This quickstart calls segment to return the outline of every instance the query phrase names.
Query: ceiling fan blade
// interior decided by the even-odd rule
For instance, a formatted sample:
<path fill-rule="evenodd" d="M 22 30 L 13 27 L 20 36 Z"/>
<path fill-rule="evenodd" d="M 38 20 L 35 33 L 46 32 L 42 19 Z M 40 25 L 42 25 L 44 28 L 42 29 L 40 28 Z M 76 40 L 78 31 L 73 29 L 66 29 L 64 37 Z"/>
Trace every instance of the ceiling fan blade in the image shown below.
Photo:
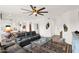
<path fill-rule="evenodd" d="M 32 14 L 29 14 L 30 17 L 33 13 L 30 13 Z"/>
<path fill-rule="evenodd" d="M 44 16 L 44 14 L 40 14 L 40 13 L 38 14 Z"/>
<path fill-rule="evenodd" d="M 38 10 L 39 11 L 44 10 L 46 8 L 44 7 Z"/>
<path fill-rule="evenodd" d="M 21 10 L 27 11 L 31 11 L 26 9 L 21 8 Z"/>
<path fill-rule="evenodd" d="M 41 11 L 38 13 L 48 13 L 48 11 Z"/>
<path fill-rule="evenodd" d="M 30 11 L 28 12 L 23 12 L 24 14 L 31 13 Z"/>
<path fill-rule="evenodd" d="M 34 8 L 31 4 L 30 6 L 32 9 L 33 11 Z"/>

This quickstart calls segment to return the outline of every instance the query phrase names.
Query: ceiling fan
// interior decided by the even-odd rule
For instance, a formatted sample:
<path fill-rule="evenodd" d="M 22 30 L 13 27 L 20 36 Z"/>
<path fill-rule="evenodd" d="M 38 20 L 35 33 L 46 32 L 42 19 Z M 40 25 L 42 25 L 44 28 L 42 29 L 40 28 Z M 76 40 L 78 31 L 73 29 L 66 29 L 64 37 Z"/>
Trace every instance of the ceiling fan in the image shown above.
<path fill-rule="evenodd" d="M 20 10 L 29 11 L 25 13 L 30 13 L 29 16 L 32 15 L 36 15 L 34 16 L 41 15 L 43 16 L 44 14 L 42 13 L 48 13 L 48 11 L 42 11 L 47 8 L 44 7 L 39 9 L 36 8 L 36 6 L 30 5 L 30 6 L 32 10 L 29 10 L 21 8 L 22 9 Z"/>

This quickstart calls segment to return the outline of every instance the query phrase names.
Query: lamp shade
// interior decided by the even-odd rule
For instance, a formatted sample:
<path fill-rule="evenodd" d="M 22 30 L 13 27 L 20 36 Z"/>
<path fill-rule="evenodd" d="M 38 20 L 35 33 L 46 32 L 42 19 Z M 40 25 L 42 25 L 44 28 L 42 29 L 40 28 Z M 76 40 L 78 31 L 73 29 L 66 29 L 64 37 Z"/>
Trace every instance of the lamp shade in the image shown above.
<path fill-rule="evenodd" d="M 5 30 L 5 32 L 11 32 L 12 30 L 12 28 L 10 27 L 6 27 Z"/>

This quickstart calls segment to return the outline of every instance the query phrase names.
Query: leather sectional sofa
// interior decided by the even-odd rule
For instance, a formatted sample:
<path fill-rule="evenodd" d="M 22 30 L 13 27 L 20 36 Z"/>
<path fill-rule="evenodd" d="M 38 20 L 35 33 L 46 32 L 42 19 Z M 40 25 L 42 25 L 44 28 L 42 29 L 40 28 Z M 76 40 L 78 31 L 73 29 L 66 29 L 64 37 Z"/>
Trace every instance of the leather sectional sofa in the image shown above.
<path fill-rule="evenodd" d="M 18 43 L 21 47 L 23 47 L 27 45 L 32 44 L 30 43 L 41 38 L 41 37 L 38 33 L 37 35 L 35 31 L 30 31 L 32 32 L 23 32 L 17 35 L 17 36 L 15 40 L 17 44 Z"/>

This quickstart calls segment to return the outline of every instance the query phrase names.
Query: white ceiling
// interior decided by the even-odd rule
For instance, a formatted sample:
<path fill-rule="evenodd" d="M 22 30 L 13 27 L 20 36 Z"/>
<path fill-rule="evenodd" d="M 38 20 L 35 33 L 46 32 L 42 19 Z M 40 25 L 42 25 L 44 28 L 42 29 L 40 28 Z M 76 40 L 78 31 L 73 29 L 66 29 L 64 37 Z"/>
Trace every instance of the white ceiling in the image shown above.
<path fill-rule="evenodd" d="M 46 7 L 45 11 L 46 9 L 48 12 L 49 13 L 44 15 L 47 17 L 48 16 L 49 17 L 53 16 L 51 17 L 56 16 L 57 16 L 61 15 L 66 12 L 69 11 L 76 9 L 78 9 L 79 7 L 79 6 L 75 5 L 37 5 L 37 7 L 38 9 L 44 7 Z M 28 17 L 29 14 L 24 14 L 22 13 L 25 11 L 21 10 L 21 8 L 25 8 L 26 9 L 31 10 L 30 6 L 28 5 L 0 5 L 0 9 L 2 12 L 15 14 L 22 15 L 24 15 Z M 33 16 L 32 15 L 32 17 L 33 17 Z M 38 15 L 38 17 L 39 17 L 39 16 Z"/>

